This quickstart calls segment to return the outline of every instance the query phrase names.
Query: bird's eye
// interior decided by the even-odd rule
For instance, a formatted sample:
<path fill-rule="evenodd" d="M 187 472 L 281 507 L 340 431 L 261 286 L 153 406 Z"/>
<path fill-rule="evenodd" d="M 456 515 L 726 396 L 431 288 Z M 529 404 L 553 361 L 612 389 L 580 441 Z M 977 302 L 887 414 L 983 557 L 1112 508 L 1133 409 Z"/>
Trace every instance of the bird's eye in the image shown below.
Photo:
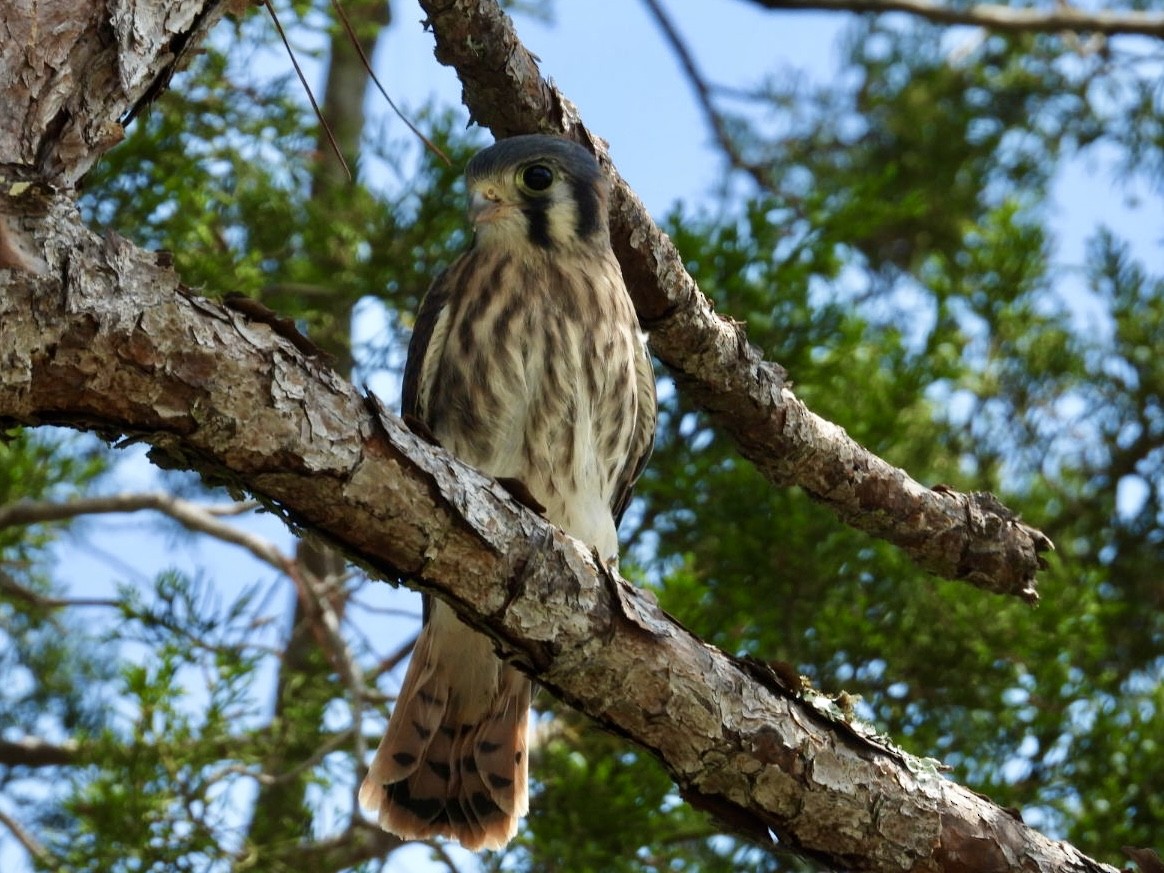
<path fill-rule="evenodd" d="M 551 168 L 543 164 L 534 164 L 525 168 L 521 174 L 521 181 L 524 187 L 535 192 L 541 192 L 547 190 L 553 182 L 554 174 Z"/>

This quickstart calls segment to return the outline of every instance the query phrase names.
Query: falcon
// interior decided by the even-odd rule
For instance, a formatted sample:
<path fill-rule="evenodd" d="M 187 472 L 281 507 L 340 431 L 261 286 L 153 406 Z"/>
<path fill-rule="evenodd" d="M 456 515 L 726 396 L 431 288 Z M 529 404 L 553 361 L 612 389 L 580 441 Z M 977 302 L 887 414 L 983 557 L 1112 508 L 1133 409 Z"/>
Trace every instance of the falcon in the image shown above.
<path fill-rule="evenodd" d="M 610 242 L 608 219 L 609 185 L 594 157 L 581 145 L 553 136 L 529 135 L 504 139 L 474 156 L 465 170 L 474 241 L 431 285 L 417 316 L 404 374 L 402 412 L 463 461 L 503 481 L 553 523 L 592 548 L 609 564 L 618 558 L 617 526 L 652 449 L 657 411 L 653 372 L 643 335 Z M 445 603 L 426 598 L 424 622 L 385 734 L 359 792 L 359 800 L 384 829 L 407 839 L 452 837 L 469 849 L 500 849 L 512 838 L 528 808 L 528 719 L 532 681 L 496 655 L 493 641 L 462 623 Z"/>

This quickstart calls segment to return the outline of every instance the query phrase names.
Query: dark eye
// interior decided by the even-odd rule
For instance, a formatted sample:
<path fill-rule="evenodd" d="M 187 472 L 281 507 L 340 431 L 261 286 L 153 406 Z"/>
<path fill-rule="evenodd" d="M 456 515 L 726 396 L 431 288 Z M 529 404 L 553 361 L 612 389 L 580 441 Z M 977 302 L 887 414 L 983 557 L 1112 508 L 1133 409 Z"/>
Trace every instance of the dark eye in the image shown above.
<path fill-rule="evenodd" d="M 533 164 L 522 171 L 521 178 L 523 185 L 530 190 L 538 192 L 548 190 L 554 179 L 554 173 L 549 167 L 543 164 Z"/>

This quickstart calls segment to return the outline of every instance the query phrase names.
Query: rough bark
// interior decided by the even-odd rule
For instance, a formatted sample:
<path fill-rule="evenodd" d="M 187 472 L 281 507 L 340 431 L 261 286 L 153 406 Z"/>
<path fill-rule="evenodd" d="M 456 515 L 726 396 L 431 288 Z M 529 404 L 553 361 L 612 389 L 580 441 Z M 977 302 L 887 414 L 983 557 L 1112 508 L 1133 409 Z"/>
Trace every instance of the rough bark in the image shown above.
<path fill-rule="evenodd" d="M 1034 832 L 987 800 L 940 777 L 933 762 L 913 758 L 847 720 L 827 702 L 760 664 L 732 658 L 700 641 L 631 587 L 603 570 L 578 543 L 515 504 L 503 488 L 427 444 L 328 368 L 301 337 L 189 293 L 161 256 L 142 251 L 115 235 L 99 238 L 83 226 L 66 186 L 101 146 L 83 135 L 127 111 L 169 73 L 174 61 L 152 53 L 198 34 L 217 11 L 186 0 L 173 0 L 164 7 L 166 21 L 189 21 L 191 29 L 165 42 L 124 37 L 143 26 L 116 2 L 91 19 L 92 34 L 56 29 L 91 53 L 66 68 L 87 73 L 43 80 L 67 105 L 108 113 L 100 117 L 70 117 L 55 130 L 81 132 L 60 147 L 49 129 L 15 129 L 40 117 L 22 105 L 0 127 L 0 425 L 61 424 L 151 444 L 156 461 L 201 471 L 207 479 L 253 493 L 294 524 L 314 529 L 387 578 L 399 577 L 452 603 L 465 618 L 497 640 L 499 649 L 559 696 L 655 755 L 670 771 L 685 796 L 743 835 L 820 858 L 834 867 L 875 871 L 1114 871 Z M 723 322 L 684 362 L 701 392 L 718 377 L 775 391 L 774 369 L 760 363 L 732 327 Z M 0 12 L 0 31 L 31 33 L 27 19 L 65 21 L 75 5 L 59 0 Z M 662 320 L 665 338 L 681 324 L 715 319 L 692 287 L 674 280 L 693 297 Z M 114 81 L 97 67 L 114 63 L 144 71 L 131 86 L 103 97 L 86 89 Z M 661 245 L 650 225 L 629 237 L 623 224 L 624 243 L 639 252 Z M 732 380 L 726 373 L 725 344 L 734 345 L 737 363 L 755 367 Z M 6 73 L 21 74 L 25 56 L 5 53 Z M 145 51 L 145 57 L 117 60 L 124 51 Z M 747 392 L 733 402 L 757 405 Z M 54 51 L 54 41 L 27 42 Z"/>
<path fill-rule="evenodd" d="M 854 442 L 842 428 L 813 414 L 791 391 L 783 367 L 764 360 L 760 351 L 749 343 L 741 323 L 717 314 L 685 269 L 679 253 L 611 163 L 602 142 L 584 126 L 575 106 L 540 74 L 536 59 L 520 42 L 509 19 L 494 0 L 420 0 L 436 38 L 438 60 L 455 68 L 463 84 L 463 100 L 477 122 L 490 128 L 498 137 L 535 131 L 565 134 L 594 149 L 615 183 L 611 212 L 612 240 L 654 354 L 667 366 L 681 390 L 696 402 L 734 440 L 740 452 L 777 486 L 797 485 L 849 525 L 897 545 L 927 572 L 1037 602 L 1035 575 L 1045 564 L 1042 554 L 1054 547 L 1044 534 L 1024 524 L 989 494 L 963 494 L 941 486 L 927 488 Z"/>

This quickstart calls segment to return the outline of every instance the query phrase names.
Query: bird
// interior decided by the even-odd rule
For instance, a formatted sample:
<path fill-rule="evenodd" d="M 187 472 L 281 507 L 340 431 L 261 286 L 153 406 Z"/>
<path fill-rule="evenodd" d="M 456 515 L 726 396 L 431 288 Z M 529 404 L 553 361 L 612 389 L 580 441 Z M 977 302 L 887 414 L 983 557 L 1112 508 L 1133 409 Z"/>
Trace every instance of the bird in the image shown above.
<path fill-rule="evenodd" d="M 589 547 L 610 567 L 618 561 L 617 525 L 652 451 L 657 415 L 656 386 L 646 340 L 611 245 L 608 218 L 610 186 L 595 157 L 582 145 L 561 137 L 533 134 L 500 139 L 472 157 L 464 171 L 473 233 L 471 245 L 435 279 L 418 309 L 404 370 L 401 407 L 406 421 L 416 421 L 439 446 L 486 474 L 511 485 L 511 491 L 551 522 Z M 384 829 L 404 839 L 452 838 L 469 850 L 503 849 L 528 811 L 528 728 L 532 681 L 498 656 L 492 640 L 462 622 L 447 604 L 426 596 L 423 623 L 385 733 L 359 790 L 359 802 Z"/>

